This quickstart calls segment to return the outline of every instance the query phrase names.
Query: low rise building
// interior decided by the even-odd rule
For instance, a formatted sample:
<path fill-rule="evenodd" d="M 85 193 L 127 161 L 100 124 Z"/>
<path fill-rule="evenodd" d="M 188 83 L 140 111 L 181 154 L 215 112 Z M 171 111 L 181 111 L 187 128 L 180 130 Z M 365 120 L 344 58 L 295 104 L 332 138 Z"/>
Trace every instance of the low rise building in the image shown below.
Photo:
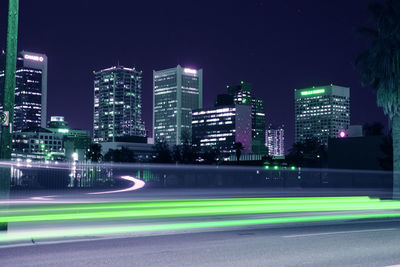
<path fill-rule="evenodd" d="M 64 138 L 64 142 L 65 156 L 67 160 L 76 160 L 76 155 L 79 161 L 82 161 L 86 159 L 86 152 L 89 148 L 91 143 L 91 139 L 89 131 L 77 129 L 70 129 L 67 123 L 62 116 L 52 116 L 50 122 L 48 122 L 48 130 L 54 133 L 62 134 Z"/>
<path fill-rule="evenodd" d="M 35 161 L 56 160 L 65 160 L 64 138 L 63 134 L 59 133 L 53 132 L 44 128 L 38 127 L 34 128 L 29 128 L 23 131 L 14 133 L 13 144 L 12 159 L 30 159 Z"/>
<path fill-rule="evenodd" d="M 64 161 L 68 161 L 77 160 L 82 161 L 86 159 L 86 152 L 90 145 L 91 140 L 89 131 L 73 129 L 68 128 L 68 123 L 64 121 L 64 117 L 58 116 L 53 116 L 48 124 L 48 128 L 43 128 L 39 127 L 29 128 L 20 132 L 14 133 L 13 142 L 13 150 L 12 157 L 15 159 L 29 159 L 39 161 L 51 160 Z"/>
<path fill-rule="evenodd" d="M 228 156 L 235 152 L 234 145 L 238 142 L 242 143 L 243 147 L 242 154 L 250 154 L 252 150 L 252 129 L 251 106 L 235 104 L 233 105 L 223 106 L 219 106 L 212 108 L 192 111 L 192 141 L 193 145 L 201 149 L 218 149 L 221 155 Z"/>

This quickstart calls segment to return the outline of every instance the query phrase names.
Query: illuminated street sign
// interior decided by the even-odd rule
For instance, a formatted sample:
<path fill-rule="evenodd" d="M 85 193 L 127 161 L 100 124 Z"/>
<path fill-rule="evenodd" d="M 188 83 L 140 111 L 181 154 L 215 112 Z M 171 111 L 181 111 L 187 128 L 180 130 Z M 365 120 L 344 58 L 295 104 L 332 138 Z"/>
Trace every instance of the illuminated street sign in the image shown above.
<path fill-rule="evenodd" d="M 9 111 L 3 111 L 5 112 L 1 112 L 0 115 L 0 124 L 4 126 L 8 126 L 9 124 Z"/>

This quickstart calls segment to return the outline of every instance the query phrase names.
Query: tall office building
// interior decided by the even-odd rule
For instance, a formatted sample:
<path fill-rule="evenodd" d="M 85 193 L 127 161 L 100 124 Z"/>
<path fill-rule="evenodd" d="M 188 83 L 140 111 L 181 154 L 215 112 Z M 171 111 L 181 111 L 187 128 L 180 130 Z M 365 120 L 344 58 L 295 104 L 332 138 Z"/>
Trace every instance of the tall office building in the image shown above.
<path fill-rule="evenodd" d="M 188 140 L 191 140 L 192 126 L 192 110 L 202 108 L 202 69 L 196 70 L 197 69 L 183 68 L 179 64 L 177 67 L 158 71 L 153 71 L 153 136 L 155 141 L 164 141 L 171 145 L 178 145 L 182 143 L 182 134 L 186 132 Z"/>
<path fill-rule="evenodd" d="M 265 138 L 266 140 L 265 131 L 266 127 L 265 120 L 266 122 L 265 113 L 264 103 L 263 99 L 253 97 L 252 100 L 251 107 L 252 105 L 252 152 L 255 154 L 266 154 L 267 150 L 265 144 Z"/>
<path fill-rule="evenodd" d="M 142 137 L 146 135 L 144 124 L 141 116 L 142 94 L 142 72 L 135 69 L 118 66 L 94 72 L 94 142 L 113 142 L 122 140 L 129 141 L 129 138 Z"/>
<path fill-rule="evenodd" d="M 233 96 L 233 100 L 235 104 L 240 105 L 244 105 L 251 106 L 252 126 L 252 153 L 257 154 L 264 154 L 268 152 L 265 146 L 265 132 L 266 128 L 265 121 L 265 112 L 264 101 L 263 99 L 252 96 L 252 85 L 246 82 L 241 81 L 239 85 L 233 85 L 227 86 L 228 94 Z"/>
<path fill-rule="evenodd" d="M 271 156 L 283 156 L 285 155 L 284 146 L 284 127 L 283 125 L 279 127 L 275 128 L 273 128 L 271 124 L 266 131 L 266 141 L 265 145 L 268 149 L 268 154 Z"/>
<path fill-rule="evenodd" d="M 239 85 L 229 85 L 227 86 L 228 92 L 228 94 L 232 95 L 234 99 L 234 103 L 237 104 L 251 105 L 252 103 L 252 85 L 243 81 L 241 81 Z"/>
<path fill-rule="evenodd" d="M 19 132 L 29 128 L 46 127 L 47 101 L 47 64 L 48 60 L 46 55 L 25 51 L 21 51 L 17 57 L 16 74 L 16 80 L 13 128 L 13 132 Z M 2 103 L 5 78 L 5 53 L 3 52 L 0 58 L 0 111 Z"/>
<path fill-rule="evenodd" d="M 348 128 L 350 124 L 350 88 L 333 85 L 328 86 L 324 86 L 295 90 L 295 136 L 296 142 L 305 142 L 306 140 L 315 138 L 317 140 L 323 145 L 328 146 L 328 139 L 338 137 L 340 131 Z"/>
<path fill-rule="evenodd" d="M 223 156 L 228 156 L 235 152 L 234 143 L 239 142 L 244 146 L 243 154 L 250 154 L 252 146 L 252 130 L 251 107 L 246 105 L 232 104 L 230 105 L 224 105 L 206 109 L 194 110 L 192 114 L 193 118 L 192 124 L 193 130 L 193 145 L 203 149 L 207 148 L 218 149 Z"/>

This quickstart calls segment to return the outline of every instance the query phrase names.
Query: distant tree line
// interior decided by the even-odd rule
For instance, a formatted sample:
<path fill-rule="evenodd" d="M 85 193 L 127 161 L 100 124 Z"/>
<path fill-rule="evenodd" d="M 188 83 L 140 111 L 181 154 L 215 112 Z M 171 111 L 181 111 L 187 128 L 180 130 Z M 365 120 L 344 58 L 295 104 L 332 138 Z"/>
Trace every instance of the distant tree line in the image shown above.
<path fill-rule="evenodd" d="M 228 164 L 222 161 L 222 155 L 218 149 L 212 148 L 206 148 L 192 145 L 190 136 L 185 130 L 182 134 L 182 141 L 181 145 L 169 146 L 167 142 L 163 141 L 157 141 L 154 146 L 155 157 L 149 161 L 155 163 L 184 164 Z M 324 168 L 328 167 L 328 153 L 326 147 L 320 144 L 317 139 L 310 139 L 303 143 L 295 143 L 289 151 L 284 160 L 274 159 L 267 153 L 258 164 L 282 164 L 283 162 L 288 165 L 292 165 L 301 167 L 320 168 Z M 135 155 L 134 151 L 124 147 L 120 149 L 110 149 L 106 154 L 102 155 L 101 150 L 101 145 L 92 143 L 86 154 L 86 158 L 92 162 L 122 162 L 131 163 L 135 162 Z M 393 148 L 391 135 L 386 137 L 381 145 L 381 149 L 385 156 L 377 159 L 382 168 L 390 171 L 393 167 Z M 383 136 L 384 125 L 376 121 L 372 123 L 367 123 L 363 125 L 363 132 L 365 136 Z M 241 142 L 236 142 L 233 146 L 234 153 L 236 160 L 235 164 L 246 164 L 246 162 L 241 162 L 241 156 L 244 148 Z"/>

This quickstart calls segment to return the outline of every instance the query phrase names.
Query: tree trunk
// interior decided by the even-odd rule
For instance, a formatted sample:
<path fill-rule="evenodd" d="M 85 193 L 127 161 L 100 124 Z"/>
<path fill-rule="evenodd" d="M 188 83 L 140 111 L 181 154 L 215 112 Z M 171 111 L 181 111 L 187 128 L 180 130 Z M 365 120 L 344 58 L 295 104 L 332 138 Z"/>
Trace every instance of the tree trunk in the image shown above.
<path fill-rule="evenodd" d="M 400 115 L 397 115 L 393 117 L 392 126 L 393 150 L 393 199 L 400 200 Z"/>

